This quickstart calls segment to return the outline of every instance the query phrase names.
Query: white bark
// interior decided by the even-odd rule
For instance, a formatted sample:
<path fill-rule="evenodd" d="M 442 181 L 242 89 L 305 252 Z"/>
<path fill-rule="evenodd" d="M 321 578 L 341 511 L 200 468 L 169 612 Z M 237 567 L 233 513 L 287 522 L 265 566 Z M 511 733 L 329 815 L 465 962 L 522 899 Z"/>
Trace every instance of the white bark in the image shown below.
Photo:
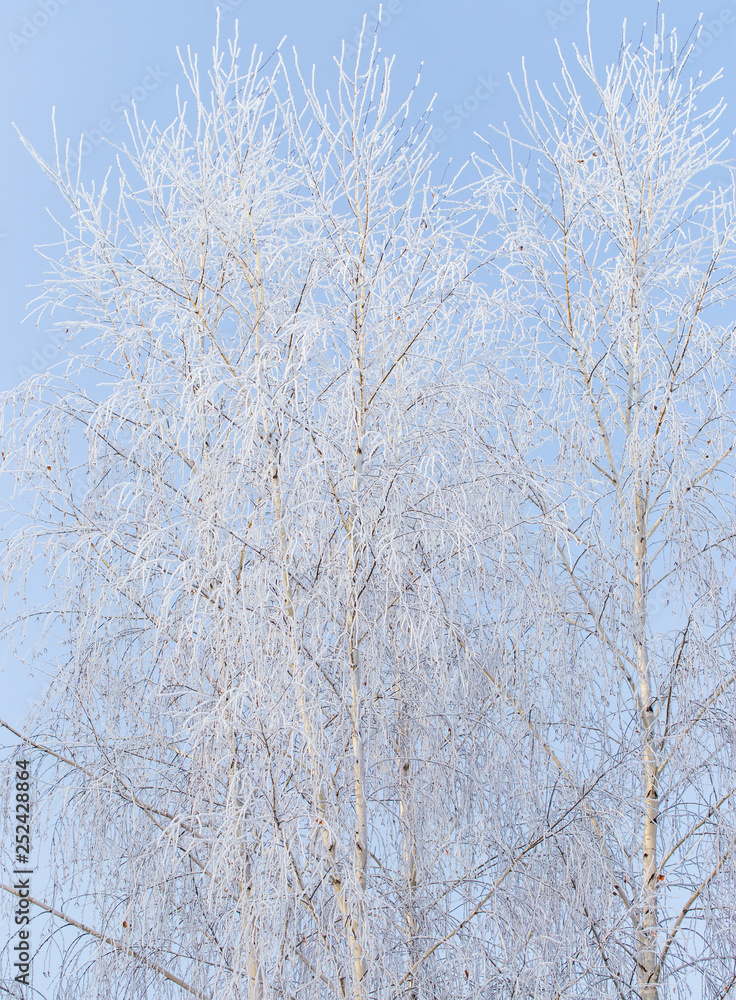
<path fill-rule="evenodd" d="M 405 104 L 391 111 L 388 66 L 364 49 L 355 69 L 342 60 L 327 100 L 297 75 L 217 54 L 208 97 L 195 64 L 187 64 L 194 102 L 163 135 L 135 123 L 128 172 L 114 198 L 69 179 L 62 164 L 46 168 L 69 202 L 72 220 L 45 298 L 71 333 L 69 367 L 25 385 L 6 399 L 3 456 L 30 508 L 4 551 L 3 575 L 20 583 L 33 562 L 48 570 L 53 613 L 39 619 L 38 647 L 60 634 L 63 661 L 27 729 L 52 861 L 45 910 L 64 961 L 49 998 L 139 998 L 449 1000 L 685 997 L 690 971 L 720 1000 L 734 979 L 734 511 L 733 325 L 719 307 L 733 301 L 733 188 L 711 195 L 702 181 L 722 160 L 711 115 L 695 111 L 701 96 L 659 38 L 653 51 L 625 49 L 603 83 L 582 60 L 591 111 L 566 66 L 561 107 L 523 97 L 528 147 L 482 167 L 479 185 L 435 184 L 424 134 Z M 558 185 L 552 204 L 539 197 L 538 168 Z"/>
<path fill-rule="evenodd" d="M 721 307 L 734 299 L 734 187 L 712 193 L 704 185 L 725 154 L 714 129 L 720 111 L 697 108 L 706 85 L 688 81 L 685 61 L 661 32 L 650 50 L 624 46 L 616 66 L 597 77 L 590 53 L 580 58 L 578 85 L 572 69 L 563 65 L 563 87 L 555 100 L 533 99 L 527 81 L 519 96 L 527 135 L 517 144 L 504 132 L 511 160 L 479 161 L 482 194 L 492 211 L 488 238 L 496 245 L 504 290 L 496 298 L 499 356 L 511 356 L 518 379 L 500 437 L 520 460 L 529 500 L 528 523 L 538 517 L 542 530 L 520 537 L 520 554 L 540 610 L 538 624 L 525 639 L 526 692 L 522 699 L 546 744 L 557 782 L 579 790 L 579 819 L 557 843 L 557 869 L 538 870 L 550 882 L 545 912 L 569 914 L 571 924 L 548 922 L 544 974 L 557 983 L 551 995 L 657 998 L 687 995 L 689 973 L 696 969 L 703 995 L 721 997 L 735 973 L 731 940 L 717 931 L 709 907 L 731 914 L 734 882 L 728 867 L 736 834 L 732 753 L 721 722 L 733 718 L 733 638 L 734 510 L 733 325 Z M 529 443 L 519 433 L 525 422 L 536 432 Z"/>
<path fill-rule="evenodd" d="M 495 628 L 488 609 L 507 614 L 506 569 L 496 551 L 515 515 L 511 478 L 502 467 L 484 468 L 485 441 L 475 433 L 499 401 L 482 380 L 485 340 L 471 278 L 478 249 L 463 223 L 460 193 L 431 183 L 426 135 L 403 106 L 390 110 L 387 66 L 365 50 L 355 71 L 341 62 L 332 101 L 290 82 L 281 63 L 268 73 L 254 60 L 245 74 L 217 52 L 210 99 L 193 64 L 187 66 L 195 104 L 163 135 L 137 125 L 119 197 L 85 190 L 58 168 L 46 168 L 68 200 L 74 221 L 47 292 L 63 323 L 80 332 L 68 369 L 22 387 L 9 399 L 4 448 L 10 467 L 31 492 L 33 511 L 5 554 L 9 575 L 37 560 L 60 570 L 51 583 L 66 658 L 28 730 L 42 778 L 40 811 L 55 830 L 49 890 L 55 928 L 87 928 L 65 955 L 54 993 L 69 1000 L 100 996 L 231 998 L 421 996 L 477 989 L 509 944 L 500 929 L 513 923 L 514 899 L 498 892 L 558 817 L 543 793 L 516 824 L 518 788 L 526 769 L 513 755 L 519 736 L 486 673 Z M 85 492 L 73 475 L 75 462 L 85 474 Z"/>

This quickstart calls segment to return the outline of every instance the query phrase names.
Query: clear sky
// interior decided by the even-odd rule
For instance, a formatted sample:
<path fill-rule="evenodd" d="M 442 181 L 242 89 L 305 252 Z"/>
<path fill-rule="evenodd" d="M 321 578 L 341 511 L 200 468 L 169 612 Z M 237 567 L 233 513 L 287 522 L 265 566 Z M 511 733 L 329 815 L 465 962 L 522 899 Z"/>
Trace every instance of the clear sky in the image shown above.
<path fill-rule="evenodd" d="M 87 176 L 102 176 L 113 152 L 99 139 L 106 133 L 113 143 L 125 139 L 124 110 L 134 98 L 144 119 L 167 125 L 173 114 L 176 84 L 182 81 L 176 50 L 192 46 L 207 67 L 215 34 L 216 0 L 4 0 L 0 12 L 0 291 L 2 303 L 0 389 L 13 388 L 26 372 L 53 362 L 56 353 L 47 328 L 23 320 L 35 284 L 41 280 L 44 265 L 34 246 L 55 240 L 56 229 L 46 210 L 61 210 L 58 195 L 20 143 L 12 122 L 44 156 L 52 153 L 51 110 L 55 107 L 58 134 L 76 145 L 82 132 L 91 137 L 82 167 Z M 397 98 L 404 95 L 423 65 L 417 112 L 436 94 L 433 116 L 440 156 L 460 164 L 479 143 L 473 134 L 517 117 L 508 73 L 518 78 L 524 56 L 531 76 L 548 86 L 559 76 L 555 38 L 567 53 L 575 42 L 584 43 L 586 28 L 585 0 L 389 0 L 378 32 L 383 53 L 396 55 L 394 86 Z M 238 18 L 244 55 L 255 45 L 269 53 L 286 35 L 285 53 L 295 46 L 303 66 L 318 65 L 318 80 L 331 83 L 331 62 L 343 39 L 353 42 L 365 14 L 375 21 L 379 2 L 367 6 L 365 0 L 267 0 L 226 0 L 221 5 L 223 34 L 230 35 Z M 736 0 L 697 0 L 661 0 L 667 26 L 687 38 L 703 11 L 699 53 L 692 67 L 708 76 L 725 65 L 720 95 L 736 94 Z M 638 37 L 644 23 L 654 24 L 657 0 L 592 0 L 592 33 L 600 64 L 612 58 L 619 44 L 623 19 L 627 18 L 630 35 Z M 16 720 L 25 713 L 28 698 L 43 684 L 43 677 L 31 678 L 9 657 L 0 680 L 4 716 Z M 728 132 L 736 125 L 735 109 L 729 108 L 723 122 Z"/>

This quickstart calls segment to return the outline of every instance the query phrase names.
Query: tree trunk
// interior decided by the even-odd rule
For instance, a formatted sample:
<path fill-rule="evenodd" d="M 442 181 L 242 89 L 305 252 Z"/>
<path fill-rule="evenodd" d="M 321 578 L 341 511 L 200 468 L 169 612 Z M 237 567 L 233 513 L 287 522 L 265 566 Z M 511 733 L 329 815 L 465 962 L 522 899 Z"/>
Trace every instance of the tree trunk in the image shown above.
<path fill-rule="evenodd" d="M 634 607 L 637 633 L 635 639 L 638 680 L 639 712 L 642 730 L 642 788 L 644 795 L 644 807 L 642 837 L 642 871 L 641 900 L 637 928 L 637 951 L 638 975 L 642 1000 L 659 1000 L 657 948 L 658 926 L 658 862 L 657 858 L 658 790 L 658 766 L 655 742 L 655 717 L 649 665 L 647 630 L 648 623 L 647 600 L 647 533 L 646 500 L 642 481 L 637 486 L 634 551 L 635 561 L 634 592 Z"/>

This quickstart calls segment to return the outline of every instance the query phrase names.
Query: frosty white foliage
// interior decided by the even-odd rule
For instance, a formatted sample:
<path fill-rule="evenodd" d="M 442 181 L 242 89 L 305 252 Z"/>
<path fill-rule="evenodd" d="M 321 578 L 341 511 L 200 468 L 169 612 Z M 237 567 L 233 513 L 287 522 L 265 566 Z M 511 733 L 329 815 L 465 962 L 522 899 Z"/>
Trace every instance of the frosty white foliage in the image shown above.
<path fill-rule="evenodd" d="M 624 45 L 617 63 L 599 80 L 590 53 L 579 57 L 579 84 L 564 63 L 562 88 L 551 101 L 526 83 L 519 95 L 526 138 L 518 143 L 506 132 L 509 160 L 478 161 L 501 264 L 502 349 L 513 369 L 507 412 L 525 415 L 534 431 L 533 445 L 522 455 L 516 432 L 507 438 L 522 462 L 529 514 L 545 523 L 534 539 L 526 533 L 519 551 L 540 610 L 534 628 L 514 654 L 523 666 L 523 700 L 533 714 L 543 786 L 554 780 L 587 793 L 583 809 L 536 876 L 547 883 L 539 912 L 545 927 L 543 960 L 562 995 L 654 998 L 690 995 L 722 998 L 736 983 L 734 741 L 736 716 L 734 658 L 734 449 L 736 422 L 734 411 L 734 186 L 715 127 L 722 108 L 698 109 L 706 83 L 687 79 L 688 66 L 662 28 L 650 50 Z"/>
<path fill-rule="evenodd" d="M 53 573 L 55 608 L 69 635 L 69 662 L 51 687 L 30 731 L 45 770 L 43 807 L 54 822 L 53 903 L 92 931 L 65 945 L 58 995 L 66 997 L 225 997 L 459 995 L 492 968 L 488 908 L 516 857 L 554 821 L 518 831 L 503 818 L 514 801 L 519 764 L 492 707 L 499 697 L 465 647 L 499 600 L 499 516 L 513 518 L 504 468 L 485 466 L 472 421 L 485 413 L 470 281 L 474 266 L 472 233 L 449 189 L 431 190 L 425 130 L 389 107 L 388 66 L 363 51 L 354 70 L 339 63 L 337 92 L 323 106 L 308 85 L 295 98 L 282 63 L 268 76 L 255 57 L 241 77 L 234 47 L 227 58 L 218 50 L 206 98 L 194 60 L 186 67 L 196 104 L 161 134 L 137 123 L 118 192 L 88 190 L 58 167 L 50 172 L 75 212 L 48 301 L 71 311 L 84 344 L 62 373 L 34 380 L 11 398 L 7 441 L 19 478 L 33 484 L 33 514 L 10 544 L 8 563 L 22 568 L 41 556 Z M 70 465 L 80 453 L 84 488 Z"/>
<path fill-rule="evenodd" d="M 24 385 L 6 399 L 3 456 L 29 506 L 5 553 L 4 576 L 22 583 L 34 561 L 47 568 L 53 601 L 37 640 L 61 631 L 69 656 L 26 729 L 52 858 L 48 895 L 38 901 L 61 956 L 54 997 L 229 1000 L 657 997 L 685 993 L 687 969 L 697 965 L 705 995 L 722 997 L 734 975 L 734 789 L 732 319 L 715 308 L 732 299 L 733 188 L 712 195 L 698 179 L 721 160 L 712 113 L 698 118 L 698 93 L 658 38 L 652 51 L 625 49 L 603 84 L 581 59 L 594 114 L 566 68 L 557 106 L 523 93 L 529 167 L 493 161 L 470 190 L 432 181 L 424 121 L 389 99 L 389 66 L 363 46 L 355 66 L 338 60 L 335 90 L 326 98 L 280 61 L 239 68 L 237 45 L 217 49 L 206 85 L 192 57 L 185 65 L 193 98 L 164 133 L 133 120 L 130 147 L 100 192 L 69 176 L 62 155 L 48 171 L 73 211 L 45 298 L 71 333 L 68 366 Z M 553 202 L 539 196 L 538 167 L 559 186 Z"/>

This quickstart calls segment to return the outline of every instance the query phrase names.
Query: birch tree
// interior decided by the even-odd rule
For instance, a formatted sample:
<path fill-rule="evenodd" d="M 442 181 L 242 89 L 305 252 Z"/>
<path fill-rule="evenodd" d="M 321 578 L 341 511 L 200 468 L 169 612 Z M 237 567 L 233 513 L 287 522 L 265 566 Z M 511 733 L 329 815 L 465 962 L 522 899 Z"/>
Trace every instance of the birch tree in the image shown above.
<path fill-rule="evenodd" d="M 217 49 L 210 80 L 201 80 L 195 57 L 183 63 L 192 95 L 163 132 L 134 118 L 117 174 L 98 189 L 69 174 L 65 152 L 45 168 L 72 210 L 43 301 L 70 336 L 66 365 L 21 387 L 5 399 L 4 459 L 17 484 L 20 525 L 5 549 L 4 576 L 21 583 L 34 563 L 48 569 L 51 604 L 33 619 L 39 651 L 54 638 L 65 652 L 48 690 L 21 734 L 5 724 L 31 757 L 51 864 L 48 891 L 34 898 L 40 934 L 59 957 L 53 995 L 68 998 L 431 998 L 517 994 L 520 977 L 534 978 L 514 943 L 529 936 L 513 890 L 529 860 L 569 818 L 543 788 L 530 790 L 523 746 L 534 738 L 485 657 L 502 622 L 518 620 L 504 547 L 518 519 L 513 471 L 489 458 L 479 433 L 499 404 L 482 371 L 486 339 L 473 276 L 480 263 L 476 226 L 457 190 L 432 181 L 425 119 L 391 103 L 388 65 L 363 45 L 354 67 L 338 59 L 335 90 L 323 98 L 311 83 L 255 56 L 241 72 L 236 45 Z"/>
<path fill-rule="evenodd" d="M 502 133 L 511 155 L 478 161 L 482 177 L 469 189 L 433 178 L 425 118 L 391 100 L 389 66 L 364 42 L 355 64 L 340 58 L 331 92 L 255 54 L 241 72 L 237 44 L 215 48 L 214 71 L 202 81 L 195 57 L 183 62 L 191 96 L 164 132 L 132 118 L 130 142 L 101 190 L 70 175 L 64 150 L 46 170 L 72 210 L 42 303 L 69 334 L 69 362 L 6 397 L 2 460 L 16 482 L 19 525 L 4 549 L 3 577 L 22 586 L 34 564 L 48 571 L 50 605 L 29 615 L 39 655 L 52 640 L 63 653 L 48 690 L 21 733 L 2 723 L 32 760 L 42 837 L 52 858 L 47 889 L 35 898 L 39 943 L 60 956 L 51 995 L 67 997 L 334 998 L 599 998 L 724 997 L 736 987 L 734 924 L 733 385 L 733 184 L 716 131 L 720 109 L 701 110 L 706 85 L 688 80 L 686 57 L 659 34 L 651 48 L 625 46 L 601 81 L 589 53 L 568 67 L 554 101 L 519 90 L 526 139 Z"/>
<path fill-rule="evenodd" d="M 641 998 L 732 995 L 736 985 L 734 742 L 736 716 L 734 658 L 734 188 L 726 141 L 717 132 L 722 106 L 709 104 L 706 81 L 691 78 L 686 54 L 660 24 L 652 46 L 624 44 L 616 63 L 598 75 L 590 49 L 562 67 L 562 82 L 551 99 L 525 77 L 518 93 L 523 129 L 518 137 L 509 128 L 489 143 L 494 155 L 479 157 L 478 198 L 490 207 L 489 240 L 497 256 L 500 287 L 488 309 L 499 330 L 495 357 L 504 358 L 510 399 L 496 437 L 521 468 L 529 524 L 518 550 L 519 566 L 539 609 L 536 625 L 506 654 L 521 665 L 514 679 L 515 698 L 526 705 L 539 742 L 529 763 L 543 782 L 587 791 L 576 820 L 533 864 L 543 900 L 544 945 L 540 952 L 540 996 Z"/>

